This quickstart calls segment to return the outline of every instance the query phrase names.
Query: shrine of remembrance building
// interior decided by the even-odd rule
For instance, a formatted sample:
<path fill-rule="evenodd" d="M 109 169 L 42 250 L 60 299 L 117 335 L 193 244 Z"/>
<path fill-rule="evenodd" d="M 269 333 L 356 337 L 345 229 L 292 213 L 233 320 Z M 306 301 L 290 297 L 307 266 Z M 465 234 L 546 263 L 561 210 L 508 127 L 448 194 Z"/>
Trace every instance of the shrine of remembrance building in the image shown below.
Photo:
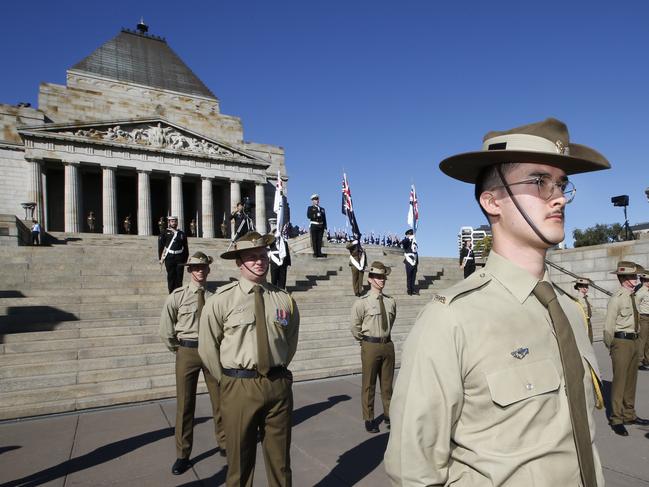
<path fill-rule="evenodd" d="M 21 204 L 35 202 L 34 216 L 46 231 L 87 232 L 87 215 L 92 211 L 96 219 L 95 231 L 107 234 L 123 233 L 123 220 L 129 216 L 134 234 L 157 235 L 159 218 L 177 214 L 180 228 L 188 232 L 192 219 L 198 237 L 228 237 L 231 231 L 229 217 L 236 204 L 247 197 L 255 206 L 251 213 L 258 231 L 265 232 L 272 209 L 275 182 L 278 172 L 286 179 L 283 147 L 244 141 L 242 124 L 239 118 L 220 113 L 219 100 L 174 52 L 164 39 L 147 33 L 147 27 L 141 23 L 136 31 L 125 29 L 68 70 L 66 86 L 49 83 L 40 83 L 37 109 L 23 103 L 16 105 L 0 104 L 0 214 L 25 215 Z"/>

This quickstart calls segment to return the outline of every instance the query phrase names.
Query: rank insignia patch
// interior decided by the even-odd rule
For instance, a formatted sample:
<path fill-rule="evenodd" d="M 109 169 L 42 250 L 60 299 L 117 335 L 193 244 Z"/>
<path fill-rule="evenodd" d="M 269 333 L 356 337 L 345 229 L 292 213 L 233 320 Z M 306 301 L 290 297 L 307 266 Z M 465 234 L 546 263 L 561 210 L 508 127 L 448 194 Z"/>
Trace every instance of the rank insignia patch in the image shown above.
<path fill-rule="evenodd" d="M 523 348 L 521 347 L 511 352 L 511 354 L 514 358 L 518 359 L 522 359 L 529 354 L 529 348 Z"/>
<path fill-rule="evenodd" d="M 280 325 L 284 327 L 288 326 L 289 311 L 281 309 L 277 309 L 276 312 L 276 320 Z"/>

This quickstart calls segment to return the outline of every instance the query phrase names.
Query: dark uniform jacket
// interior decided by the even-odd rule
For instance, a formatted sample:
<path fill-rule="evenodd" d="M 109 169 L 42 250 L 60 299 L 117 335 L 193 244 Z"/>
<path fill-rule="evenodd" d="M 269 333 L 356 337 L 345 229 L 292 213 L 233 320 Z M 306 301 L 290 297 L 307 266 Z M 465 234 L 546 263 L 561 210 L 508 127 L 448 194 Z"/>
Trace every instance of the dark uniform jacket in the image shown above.
<path fill-rule="evenodd" d="M 413 241 L 407 237 L 405 237 L 402 241 L 402 246 L 404 250 L 404 253 L 414 253 L 415 262 L 414 266 L 418 264 L 418 255 L 415 246 L 415 249 L 413 249 Z M 405 259 L 404 257 L 404 262 L 410 264 Z"/>
<path fill-rule="evenodd" d="M 288 243 L 284 238 L 283 241 L 286 254 L 282 262 L 282 266 L 291 266 L 291 260 L 289 248 Z M 279 241 L 277 238 L 270 247 L 270 252 L 279 252 Z M 270 260 L 271 265 L 277 265 L 271 258 Z"/>
<path fill-rule="evenodd" d="M 234 219 L 235 225 L 234 231 L 237 232 L 237 238 L 247 233 L 251 230 L 248 226 L 248 222 L 245 213 L 242 211 L 236 211 L 231 214 L 230 220 Z M 244 222 L 242 226 L 242 222 Z"/>
<path fill-rule="evenodd" d="M 173 244 L 167 253 L 167 257 L 172 256 L 176 257 L 178 261 L 185 262 L 187 261 L 189 252 L 188 247 L 187 238 L 184 232 L 180 230 L 176 230 L 178 234 L 174 241 L 174 230 L 167 228 L 160 236 L 158 240 L 158 258 L 161 258 L 165 247 L 169 245 L 173 239 Z"/>
<path fill-rule="evenodd" d="M 307 208 L 307 218 L 312 222 L 317 222 L 320 226 L 321 224 L 325 230 L 327 227 L 327 223 L 326 218 L 325 209 L 319 206 L 312 205 Z"/>

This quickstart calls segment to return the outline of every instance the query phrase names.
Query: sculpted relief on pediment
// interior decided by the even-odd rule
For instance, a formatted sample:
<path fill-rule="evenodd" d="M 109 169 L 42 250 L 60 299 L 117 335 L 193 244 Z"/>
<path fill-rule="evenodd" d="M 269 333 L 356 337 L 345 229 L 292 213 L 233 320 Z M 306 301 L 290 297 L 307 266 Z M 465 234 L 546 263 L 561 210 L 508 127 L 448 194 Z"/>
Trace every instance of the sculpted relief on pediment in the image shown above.
<path fill-rule="evenodd" d="M 203 155 L 219 157 L 253 160 L 250 156 L 195 136 L 183 133 L 174 127 L 157 123 L 146 123 L 137 125 L 122 126 L 118 125 L 106 128 L 83 128 L 61 133 L 68 135 L 106 141 L 182 151 Z"/>

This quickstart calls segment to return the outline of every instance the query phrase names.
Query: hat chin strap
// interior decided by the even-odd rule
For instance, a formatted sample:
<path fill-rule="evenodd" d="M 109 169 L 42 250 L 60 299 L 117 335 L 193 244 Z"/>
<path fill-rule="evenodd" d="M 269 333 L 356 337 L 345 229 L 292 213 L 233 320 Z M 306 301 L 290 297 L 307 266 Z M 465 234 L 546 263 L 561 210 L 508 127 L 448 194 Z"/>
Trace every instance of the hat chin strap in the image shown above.
<path fill-rule="evenodd" d="M 500 164 L 496 168 L 499 176 L 510 198 L 521 215 L 539 238 L 545 243 L 551 246 L 559 244 L 561 242 L 553 242 L 546 238 L 537 227 L 531 219 L 519 204 L 517 200 L 514 196 L 503 175 Z"/>
<path fill-rule="evenodd" d="M 258 277 L 260 277 L 265 276 L 268 270 L 268 266 L 265 272 L 261 273 L 261 274 L 256 272 L 250 268 L 242 261 L 242 265 L 250 272 L 254 275 Z"/>

